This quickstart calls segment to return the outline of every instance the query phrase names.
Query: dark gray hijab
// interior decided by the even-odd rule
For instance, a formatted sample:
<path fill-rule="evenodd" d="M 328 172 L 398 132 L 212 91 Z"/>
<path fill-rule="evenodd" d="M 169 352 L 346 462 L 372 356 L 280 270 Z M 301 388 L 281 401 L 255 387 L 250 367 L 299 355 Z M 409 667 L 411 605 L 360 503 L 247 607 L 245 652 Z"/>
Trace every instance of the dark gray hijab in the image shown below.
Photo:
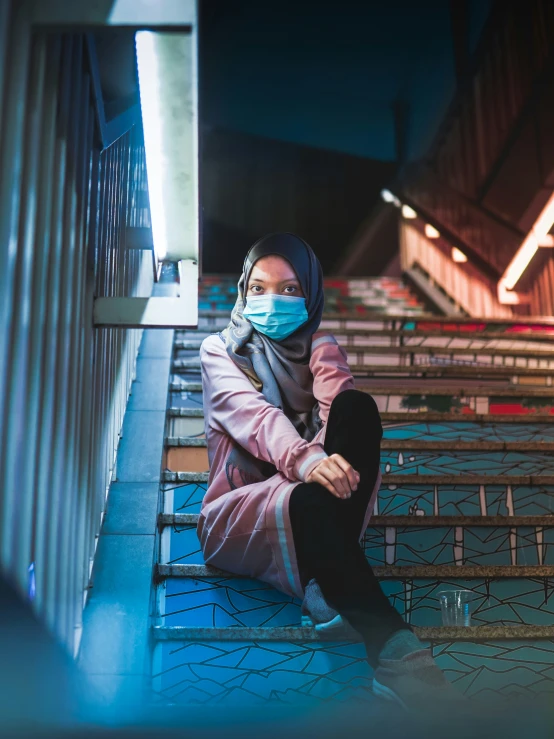
<path fill-rule="evenodd" d="M 312 337 L 319 327 L 323 311 L 324 301 L 322 268 L 310 245 L 296 235 L 288 233 L 274 233 L 262 238 L 251 247 L 245 259 L 241 276 L 238 283 L 238 294 L 229 325 L 221 334 L 229 356 L 247 376 L 255 388 L 264 394 L 269 403 L 281 409 L 293 424 L 302 438 L 311 440 L 320 428 L 319 406 L 313 394 L 313 377 L 309 368 Z M 277 255 L 286 259 L 292 266 L 298 278 L 305 297 L 308 320 L 286 339 L 275 341 L 257 331 L 243 313 L 246 303 L 245 295 L 253 266 L 259 259 L 269 255 Z M 276 472 L 273 466 L 256 459 L 240 447 L 236 447 L 228 461 L 227 475 L 230 482 L 230 467 L 238 466 L 244 484 L 264 478 Z"/>

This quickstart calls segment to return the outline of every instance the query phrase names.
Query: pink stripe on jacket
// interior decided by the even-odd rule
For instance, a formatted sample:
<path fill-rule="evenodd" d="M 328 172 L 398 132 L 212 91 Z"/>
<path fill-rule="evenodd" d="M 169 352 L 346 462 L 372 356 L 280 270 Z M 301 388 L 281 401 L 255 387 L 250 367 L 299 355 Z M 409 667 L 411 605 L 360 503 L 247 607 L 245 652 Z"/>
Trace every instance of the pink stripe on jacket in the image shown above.
<path fill-rule="evenodd" d="M 218 335 L 211 335 L 204 340 L 200 349 L 206 434 L 210 469 L 208 490 L 203 500 L 197 531 L 206 563 L 234 573 L 258 578 L 291 595 L 301 598 L 305 595 L 299 578 L 288 507 L 290 495 L 295 486 L 305 481 L 312 470 L 325 455 L 323 447 L 327 420 L 332 400 L 340 391 L 355 387 L 344 351 L 330 333 L 318 332 L 313 336 L 310 369 L 314 377 L 313 392 L 320 405 L 320 417 L 324 425 L 311 442 L 302 439 L 291 422 L 280 409 L 272 406 L 228 356 L 223 342 Z M 279 472 L 266 480 L 245 486 L 236 473 L 232 481 L 238 488 L 231 491 L 224 465 L 235 442 L 257 457 L 274 464 Z M 381 482 L 379 475 L 367 508 L 360 539 L 366 529 Z"/>

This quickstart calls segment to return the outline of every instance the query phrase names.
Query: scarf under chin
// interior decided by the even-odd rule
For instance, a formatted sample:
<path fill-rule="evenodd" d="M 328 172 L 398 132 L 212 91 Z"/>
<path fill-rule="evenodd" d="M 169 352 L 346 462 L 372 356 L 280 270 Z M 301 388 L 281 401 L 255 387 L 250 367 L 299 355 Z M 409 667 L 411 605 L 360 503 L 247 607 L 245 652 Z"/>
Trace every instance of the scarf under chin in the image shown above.
<path fill-rule="evenodd" d="M 319 327 L 324 305 L 323 280 L 321 266 L 311 247 L 299 237 L 289 233 L 276 233 L 262 238 L 251 247 L 245 259 L 242 273 L 238 283 L 238 294 L 229 325 L 220 334 L 230 357 L 248 377 L 254 387 L 263 394 L 269 403 L 281 409 L 293 424 L 301 437 L 310 441 L 321 427 L 319 415 L 319 405 L 313 394 L 313 378 L 309 366 L 312 337 Z M 306 301 L 308 320 L 287 338 L 281 341 L 274 341 L 255 329 L 244 316 L 245 294 L 252 269 L 257 260 L 270 254 L 281 256 L 292 265 L 300 282 Z M 276 469 L 272 464 L 256 458 L 236 443 L 226 462 L 227 477 L 232 489 L 237 488 L 232 479 L 233 469 L 238 469 L 243 484 L 260 481 L 276 473 Z"/>

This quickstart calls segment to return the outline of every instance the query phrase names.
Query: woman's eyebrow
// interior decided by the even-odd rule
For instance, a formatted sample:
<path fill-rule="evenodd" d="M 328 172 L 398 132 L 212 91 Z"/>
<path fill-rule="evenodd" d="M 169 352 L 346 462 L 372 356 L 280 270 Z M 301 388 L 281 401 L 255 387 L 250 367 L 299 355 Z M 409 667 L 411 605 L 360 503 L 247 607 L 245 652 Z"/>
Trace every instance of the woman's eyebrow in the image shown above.
<path fill-rule="evenodd" d="M 294 282 L 298 284 L 300 284 L 298 278 L 294 277 L 292 278 L 287 278 L 279 282 L 281 283 L 278 284 L 283 284 L 289 282 Z M 250 281 L 250 284 L 254 282 L 258 282 L 263 283 L 265 284 L 265 280 L 261 279 L 263 278 L 252 277 Z"/>

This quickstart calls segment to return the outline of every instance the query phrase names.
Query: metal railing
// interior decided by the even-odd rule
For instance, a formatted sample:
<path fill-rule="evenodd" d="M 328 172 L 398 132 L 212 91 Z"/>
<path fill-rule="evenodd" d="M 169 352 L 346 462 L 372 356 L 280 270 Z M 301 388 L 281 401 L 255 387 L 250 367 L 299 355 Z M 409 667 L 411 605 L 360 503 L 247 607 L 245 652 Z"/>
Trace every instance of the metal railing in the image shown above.
<path fill-rule="evenodd" d="M 84 35 L 32 32 L 25 16 L 25 2 L 3 3 L 0 7 L 0 277 L 0 563 L 3 570 L 32 601 L 39 617 L 72 654 L 78 646 L 82 612 L 108 488 L 114 474 L 115 458 L 142 330 L 93 328 L 93 301 L 96 296 L 150 296 L 153 282 L 152 253 L 124 247 L 125 226 L 150 226 L 144 195 L 146 188 L 144 153 L 139 130 L 132 129 L 102 151 Z"/>

